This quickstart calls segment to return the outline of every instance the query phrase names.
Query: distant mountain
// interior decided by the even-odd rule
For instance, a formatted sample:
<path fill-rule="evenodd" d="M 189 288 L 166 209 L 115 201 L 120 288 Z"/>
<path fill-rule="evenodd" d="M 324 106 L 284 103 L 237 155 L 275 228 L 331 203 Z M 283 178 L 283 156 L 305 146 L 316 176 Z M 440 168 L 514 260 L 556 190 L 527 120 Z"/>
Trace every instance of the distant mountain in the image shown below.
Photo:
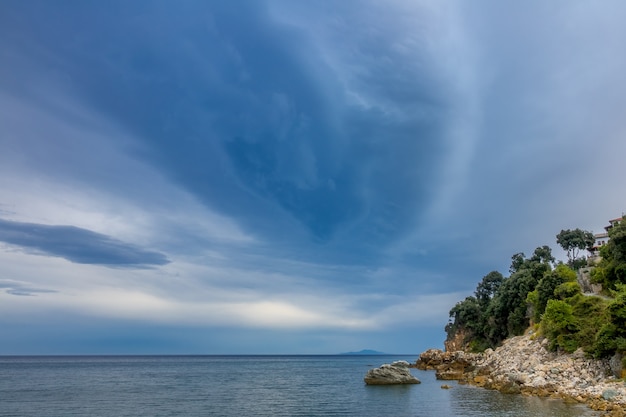
<path fill-rule="evenodd" d="M 349 352 L 341 353 L 341 355 L 386 355 L 386 353 L 373 350 L 366 349 L 356 352 Z"/>

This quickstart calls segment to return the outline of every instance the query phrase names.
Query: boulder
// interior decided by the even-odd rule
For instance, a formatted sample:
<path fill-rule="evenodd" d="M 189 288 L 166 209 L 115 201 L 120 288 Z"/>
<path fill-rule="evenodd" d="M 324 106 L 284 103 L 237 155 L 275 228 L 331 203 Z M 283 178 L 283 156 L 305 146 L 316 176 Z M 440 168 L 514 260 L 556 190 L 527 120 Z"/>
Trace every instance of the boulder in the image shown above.
<path fill-rule="evenodd" d="M 620 353 L 616 353 L 609 359 L 609 364 L 611 371 L 616 378 L 621 378 L 622 376 L 622 361 L 623 355 Z"/>
<path fill-rule="evenodd" d="M 407 384 L 418 384 L 422 382 L 412 375 L 409 369 L 409 363 L 405 361 L 397 361 L 390 364 L 383 364 L 378 368 L 370 369 L 364 378 L 365 383 L 368 385 L 384 385 Z"/>

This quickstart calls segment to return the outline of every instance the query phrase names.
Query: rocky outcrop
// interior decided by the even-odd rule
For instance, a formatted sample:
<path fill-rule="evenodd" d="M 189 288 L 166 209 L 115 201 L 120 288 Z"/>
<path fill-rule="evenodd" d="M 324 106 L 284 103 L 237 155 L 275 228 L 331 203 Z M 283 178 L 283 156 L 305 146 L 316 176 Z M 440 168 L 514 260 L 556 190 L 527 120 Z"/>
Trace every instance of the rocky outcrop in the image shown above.
<path fill-rule="evenodd" d="M 365 383 L 369 385 L 384 385 L 407 384 L 418 384 L 422 382 L 410 373 L 409 365 L 410 366 L 409 362 L 403 361 L 397 361 L 390 364 L 384 364 L 378 368 L 370 369 L 367 373 L 364 379 Z"/>
<path fill-rule="evenodd" d="M 609 366 L 614 376 L 618 378 L 626 378 L 626 369 L 624 369 L 622 364 L 623 356 L 621 353 L 616 353 L 609 359 Z"/>
<path fill-rule="evenodd" d="M 436 371 L 436 378 L 442 380 L 457 380 L 462 379 L 466 372 L 473 367 L 478 355 L 461 351 L 452 352 L 448 351 L 444 352 L 437 349 L 429 349 L 421 354 L 415 365 L 416 368 L 423 370 L 432 370 Z"/>
<path fill-rule="evenodd" d="M 445 351 L 450 352 L 460 351 L 464 351 L 468 349 L 467 342 L 469 340 L 470 334 L 465 328 L 459 326 L 453 334 L 449 334 L 444 342 Z"/>
<path fill-rule="evenodd" d="M 546 349 L 548 341 L 531 334 L 507 339 L 503 344 L 495 350 L 489 349 L 480 354 L 474 354 L 462 352 L 444 352 L 432 349 L 422 353 L 415 366 L 421 369 L 434 369 L 438 379 L 457 379 L 461 383 L 467 383 L 507 393 L 516 393 L 556 398 L 587 403 L 591 408 L 604 411 L 611 416 L 626 416 L 626 387 L 623 381 L 616 380 L 613 376 L 608 361 L 600 361 L 587 358 L 580 349 L 572 354 L 557 354 Z"/>
<path fill-rule="evenodd" d="M 597 283 L 591 283 L 591 272 L 594 267 L 585 267 L 587 268 L 582 268 L 577 271 L 577 281 L 583 293 L 599 295 L 602 291 L 602 285 Z"/>

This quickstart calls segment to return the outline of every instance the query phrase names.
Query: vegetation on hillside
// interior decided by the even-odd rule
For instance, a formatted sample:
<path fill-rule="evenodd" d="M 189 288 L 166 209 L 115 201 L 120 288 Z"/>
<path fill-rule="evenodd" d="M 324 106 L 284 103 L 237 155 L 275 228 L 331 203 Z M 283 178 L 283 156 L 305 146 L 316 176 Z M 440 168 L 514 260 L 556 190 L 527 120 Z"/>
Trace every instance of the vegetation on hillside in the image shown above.
<path fill-rule="evenodd" d="M 449 341 L 459 334 L 465 335 L 464 346 L 470 351 L 480 351 L 498 346 L 505 338 L 522 334 L 531 324 L 549 340 L 549 348 L 570 353 L 581 347 L 589 356 L 598 358 L 612 355 L 617 352 L 626 353 L 626 220 L 608 230 L 610 239 L 601 249 L 602 260 L 594 266 L 591 274 L 593 282 L 602 284 L 603 291 L 602 295 L 583 294 L 577 280 L 576 269 L 586 265 L 586 259 L 578 257 L 579 251 L 594 245 L 591 233 L 579 229 L 562 231 L 557 236 L 557 242 L 568 254 L 568 263 L 556 263 L 548 246 L 539 246 L 529 258 L 523 252 L 513 255 L 508 277 L 504 277 L 500 272 L 493 271 L 484 276 L 477 286 L 474 294 L 459 302 L 450 311 L 450 321 L 446 327 Z"/>

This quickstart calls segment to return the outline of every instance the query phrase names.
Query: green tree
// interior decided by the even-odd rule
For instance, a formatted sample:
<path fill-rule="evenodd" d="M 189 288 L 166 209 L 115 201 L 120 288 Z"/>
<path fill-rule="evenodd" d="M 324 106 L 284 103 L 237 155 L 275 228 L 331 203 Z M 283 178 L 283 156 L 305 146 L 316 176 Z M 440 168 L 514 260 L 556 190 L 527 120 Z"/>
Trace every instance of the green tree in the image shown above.
<path fill-rule="evenodd" d="M 615 290 L 618 284 L 626 284 L 626 221 L 623 221 L 609 229 L 609 240 L 607 244 L 601 247 L 600 252 L 602 259 L 601 263 L 596 267 L 592 273 L 592 280 L 603 285 L 603 288 L 608 291 Z"/>
<path fill-rule="evenodd" d="M 510 274 L 513 274 L 522 268 L 526 260 L 525 255 L 522 251 L 518 253 L 514 254 L 511 259 L 512 259 L 511 265 L 509 269 Z"/>
<path fill-rule="evenodd" d="M 553 349 L 561 348 L 570 353 L 574 351 L 578 348 L 578 343 L 575 336 L 579 329 L 579 326 L 573 312 L 573 307 L 565 301 L 551 299 L 548 301 L 541 324 L 543 333 L 550 341 L 550 348 Z"/>
<path fill-rule="evenodd" d="M 476 298 L 481 307 L 487 307 L 492 298 L 496 293 L 502 284 L 504 280 L 503 276 L 500 272 L 496 271 L 491 271 L 490 273 L 484 276 L 482 280 L 477 286 L 475 293 Z"/>
<path fill-rule="evenodd" d="M 509 278 L 504 279 L 488 306 L 486 324 L 484 333 L 486 338 L 493 347 L 507 337 L 522 334 L 530 324 L 530 318 L 527 300 L 530 293 L 534 291 L 538 284 L 545 274 L 551 271 L 554 259 L 548 246 L 542 246 L 535 249 L 531 258 L 525 258 L 523 252 L 513 255 L 510 271 L 512 272 Z"/>
<path fill-rule="evenodd" d="M 529 292 L 533 291 L 538 282 L 529 269 L 521 269 L 504 280 L 504 281 L 489 305 L 487 313 L 489 318 L 487 322 L 487 334 L 489 342 L 493 345 L 496 345 L 509 336 L 518 335 L 523 333 L 530 323 L 527 314 L 527 306 L 526 301 Z"/>
<path fill-rule="evenodd" d="M 573 307 L 573 313 L 579 325 L 579 330 L 575 335 L 578 345 L 583 348 L 586 353 L 593 353 L 593 346 L 596 339 L 596 336 L 604 324 L 609 321 L 608 313 L 607 309 L 608 301 L 600 297 L 594 296 L 587 296 L 578 291 L 565 301 Z M 561 285 L 577 284 L 569 282 Z"/>
<path fill-rule="evenodd" d="M 563 283 L 576 281 L 576 273 L 566 265 L 561 263 L 552 271 L 544 274 L 544 275 L 539 281 L 536 287 L 536 297 L 533 304 L 533 317 L 536 322 L 539 322 L 549 300 L 555 298 L 555 290 Z"/>
<path fill-rule="evenodd" d="M 594 349 L 594 356 L 601 357 L 612 355 L 616 351 L 622 353 L 626 353 L 626 285 L 617 283 L 614 299 L 609 302 L 607 308 L 608 318 L 608 322 L 603 325 L 596 337 Z"/>
<path fill-rule="evenodd" d="M 449 341 L 460 331 L 464 331 L 466 338 L 463 343 L 480 336 L 482 332 L 482 314 L 480 306 L 475 297 L 470 296 L 465 298 L 465 300 L 459 302 L 449 311 L 450 321 L 445 328 L 447 335 Z"/>
<path fill-rule="evenodd" d="M 556 236 L 556 241 L 567 253 L 568 259 L 568 263 L 571 267 L 577 265 L 576 261 L 581 251 L 592 247 L 595 241 L 593 234 L 591 232 L 582 230 L 578 228 L 572 230 L 571 229 L 563 230 L 558 234 Z"/>
<path fill-rule="evenodd" d="M 552 264 L 556 261 L 552 254 L 550 246 L 545 245 L 535 249 L 529 261 L 543 264 L 548 265 Z"/>

